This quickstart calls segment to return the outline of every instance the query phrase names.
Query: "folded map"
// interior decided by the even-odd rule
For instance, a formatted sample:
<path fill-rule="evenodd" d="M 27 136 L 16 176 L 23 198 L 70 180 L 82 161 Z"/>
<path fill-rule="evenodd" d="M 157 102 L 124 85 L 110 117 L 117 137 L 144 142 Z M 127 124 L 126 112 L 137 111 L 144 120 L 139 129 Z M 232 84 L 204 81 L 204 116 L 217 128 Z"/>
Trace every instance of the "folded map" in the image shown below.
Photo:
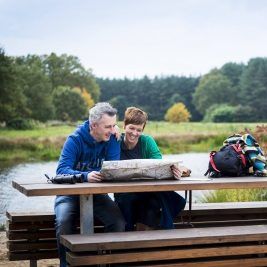
<path fill-rule="evenodd" d="M 108 161 L 104 161 L 102 167 L 101 172 L 104 176 L 104 180 L 115 180 L 113 181 L 122 180 L 132 180 L 155 179 L 175 179 L 173 175 L 170 166 L 174 165 L 178 166 L 181 162 L 176 160 L 158 159 L 135 159 L 131 160 Z"/>

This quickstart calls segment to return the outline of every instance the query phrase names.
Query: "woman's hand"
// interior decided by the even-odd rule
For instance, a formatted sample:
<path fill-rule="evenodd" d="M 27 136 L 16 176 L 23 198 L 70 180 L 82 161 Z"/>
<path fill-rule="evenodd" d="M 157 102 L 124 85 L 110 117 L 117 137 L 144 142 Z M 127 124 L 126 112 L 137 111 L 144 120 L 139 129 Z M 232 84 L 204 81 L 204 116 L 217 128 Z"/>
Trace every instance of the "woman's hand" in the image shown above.
<path fill-rule="evenodd" d="M 171 168 L 173 175 L 175 179 L 178 179 L 182 177 L 186 177 L 190 176 L 191 170 L 187 168 L 184 166 L 180 166 L 172 165 Z"/>
<path fill-rule="evenodd" d="M 120 129 L 118 125 L 115 125 L 114 129 L 114 133 L 117 140 L 118 142 L 120 140 L 121 134 Z"/>
<path fill-rule="evenodd" d="M 171 170 L 175 179 L 178 179 L 182 176 L 182 172 L 178 166 L 174 165 L 172 165 L 171 168 Z"/>

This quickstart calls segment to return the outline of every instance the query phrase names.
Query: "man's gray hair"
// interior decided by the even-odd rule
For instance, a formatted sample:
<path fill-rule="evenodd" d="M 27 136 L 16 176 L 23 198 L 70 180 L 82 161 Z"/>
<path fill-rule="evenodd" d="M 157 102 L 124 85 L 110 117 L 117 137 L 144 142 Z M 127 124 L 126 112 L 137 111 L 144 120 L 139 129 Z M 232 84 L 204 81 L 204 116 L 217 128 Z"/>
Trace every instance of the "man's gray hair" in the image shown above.
<path fill-rule="evenodd" d="M 117 114 L 117 109 L 113 108 L 109 103 L 105 102 L 100 102 L 96 104 L 95 105 L 95 106 L 90 109 L 89 112 L 89 122 L 91 123 L 96 122 L 100 120 L 104 114 L 111 116 L 111 117 Z"/>

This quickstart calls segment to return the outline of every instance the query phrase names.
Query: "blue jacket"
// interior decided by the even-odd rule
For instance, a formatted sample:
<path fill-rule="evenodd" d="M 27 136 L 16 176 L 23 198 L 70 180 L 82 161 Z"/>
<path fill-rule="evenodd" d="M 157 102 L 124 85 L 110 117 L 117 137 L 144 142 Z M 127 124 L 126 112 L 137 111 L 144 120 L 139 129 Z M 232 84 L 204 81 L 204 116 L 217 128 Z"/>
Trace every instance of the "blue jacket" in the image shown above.
<path fill-rule="evenodd" d="M 82 125 L 77 128 L 75 132 L 68 137 L 63 147 L 59 161 L 56 173 L 59 174 L 76 174 L 83 173 L 83 180 L 87 182 L 87 176 L 89 172 L 94 171 L 99 171 L 101 167 L 104 160 L 120 160 L 120 145 L 115 136 L 111 135 L 110 140 L 106 142 L 98 142 L 91 136 L 90 132 L 89 121 L 85 121 Z"/>

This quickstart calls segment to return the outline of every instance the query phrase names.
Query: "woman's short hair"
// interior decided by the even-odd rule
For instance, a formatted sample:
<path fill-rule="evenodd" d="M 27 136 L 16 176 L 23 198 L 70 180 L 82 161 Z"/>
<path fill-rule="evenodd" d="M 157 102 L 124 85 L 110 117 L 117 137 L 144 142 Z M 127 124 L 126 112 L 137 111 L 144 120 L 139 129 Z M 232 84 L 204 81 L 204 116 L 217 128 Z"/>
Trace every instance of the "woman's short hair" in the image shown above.
<path fill-rule="evenodd" d="M 124 124 L 125 126 L 129 124 L 141 125 L 144 124 L 144 128 L 145 127 L 148 117 L 147 113 L 144 111 L 138 108 L 134 107 L 128 107 L 125 112 L 124 119 Z"/>
<path fill-rule="evenodd" d="M 108 115 L 112 117 L 117 114 L 117 109 L 113 108 L 109 103 L 105 102 L 100 102 L 96 104 L 95 105 L 95 106 L 90 109 L 89 110 L 89 122 L 92 123 L 97 122 L 101 119 L 104 114 Z"/>

